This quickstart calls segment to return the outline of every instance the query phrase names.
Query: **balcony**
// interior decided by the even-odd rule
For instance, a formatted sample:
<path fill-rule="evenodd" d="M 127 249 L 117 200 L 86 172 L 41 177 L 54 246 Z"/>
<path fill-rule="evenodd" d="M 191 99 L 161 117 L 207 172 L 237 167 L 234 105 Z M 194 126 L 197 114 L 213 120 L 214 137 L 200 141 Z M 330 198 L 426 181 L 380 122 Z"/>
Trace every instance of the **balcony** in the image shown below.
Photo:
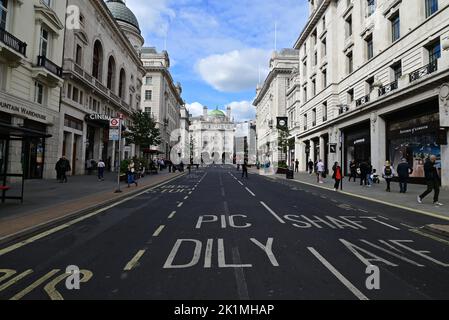
<path fill-rule="evenodd" d="M 49 71 L 55 75 L 60 78 L 62 78 L 62 73 L 63 69 L 50 60 L 44 56 L 38 56 L 38 60 L 37 65 L 38 67 L 42 67 Z"/>
<path fill-rule="evenodd" d="M 362 106 L 363 105 L 369 102 L 370 100 L 370 95 L 367 95 L 361 98 L 356 100 L 356 107 Z"/>
<path fill-rule="evenodd" d="M 6 60 L 12 62 L 19 62 L 22 58 L 26 57 L 27 43 L 23 42 L 5 30 L 0 27 L 0 55 Z"/>
<path fill-rule="evenodd" d="M 392 82 L 384 86 L 383 86 L 378 89 L 378 93 L 379 97 L 383 96 L 393 91 L 398 89 L 398 80 L 396 80 Z"/>
<path fill-rule="evenodd" d="M 438 70 L 437 59 L 429 64 L 414 71 L 409 74 L 409 78 L 410 82 L 413 82 L 422 78 Z"/>

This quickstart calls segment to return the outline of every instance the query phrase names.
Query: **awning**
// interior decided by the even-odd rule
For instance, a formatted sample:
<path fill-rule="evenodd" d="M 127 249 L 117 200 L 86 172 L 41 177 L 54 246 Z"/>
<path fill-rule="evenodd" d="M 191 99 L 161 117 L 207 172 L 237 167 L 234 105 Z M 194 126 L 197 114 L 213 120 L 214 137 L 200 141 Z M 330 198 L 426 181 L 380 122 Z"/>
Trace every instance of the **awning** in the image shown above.
<path fill-rule="evenodd" d="M 53 136 L 48 134 L 47 133 L 36 130 L 26 128 L 0 122 L 0 135 L 1 137 L 12 138 L 24 139 L 25 138 L 49 138 Z"/>

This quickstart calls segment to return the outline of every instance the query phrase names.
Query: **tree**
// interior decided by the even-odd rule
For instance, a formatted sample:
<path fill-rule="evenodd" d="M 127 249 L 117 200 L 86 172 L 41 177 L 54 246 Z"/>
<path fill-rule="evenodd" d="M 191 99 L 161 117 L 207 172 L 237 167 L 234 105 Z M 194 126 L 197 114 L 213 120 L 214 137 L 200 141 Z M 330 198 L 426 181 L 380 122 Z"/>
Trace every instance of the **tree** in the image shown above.
<path fill-rule="evenodd" d="M 125 133 L 124 137 L 128 139 L 130 143 L 140 146 L 142 148 L 150 148 L 151 146 L 155 146 L 161 144 L 160 131 L 156 126 L 156 123 L 153 117 L 149 113 L 145 113 L 140 110 L 134 113 L 130 116 L 132 124 L 129 128 L 129 131 Z"/>
<path fill-rule="evenodd" d="M 287 166 L 285 160 L 287 156 L 288 149 L 293 149 L 294 147 L 294 140 L 290 139 L 289 138 L 290 135 L 289 130 L 287 127 L 280 129 L 279 127 L 278 132 L 279 132 L 278 139 L 278 149 L 281 153 L 282 159 L 284 160 L 280 161 L 280 166 Z"/>

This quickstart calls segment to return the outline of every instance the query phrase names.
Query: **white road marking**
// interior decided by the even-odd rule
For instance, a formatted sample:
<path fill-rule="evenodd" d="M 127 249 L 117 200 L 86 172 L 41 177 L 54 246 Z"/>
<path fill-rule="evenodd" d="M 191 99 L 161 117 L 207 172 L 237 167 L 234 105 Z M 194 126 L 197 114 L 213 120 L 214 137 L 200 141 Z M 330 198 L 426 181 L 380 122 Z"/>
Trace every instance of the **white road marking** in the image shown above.
<path fill-rule="evenodd" d="M 370 213 L 366 210 L 362 209 L 357 209 L 357 210 L 365 213 Z"/>
<path fill-rule="evenodd" d="M 19 300 L 36 288 L 46 281 L 52 277 L 60 271 L 60 269 L 53 269 L 53 270 L 47 273 L 47 274 L 40 278 L 24 289 L 11 298 L 10 300 Z"/>
<path fill-rule="evenodd" d="M 191 191 L 187 194 L 191 195 L 192 193 L 192 191 Z"/>
<path fill-rule="evenodd" d="M 186 200 L 190 197 L 188 196 L 186 196 L 185 195 L 184 200 Z"/>
<path fill-rule="evenodd" d="M 379 215 L 377 216 L 385 220 L 389 220 L 390 219 L 381 215 Z"/>
<path fill-rule="evenodd" d="M 182 206 L 183 204 L 183 202 L 180 202 L 177 206 L 178 208 Z"/>
<path fill-rule="evenodd" d="M 245 187 L 245 188 L 254 198 L 256 196 L 249 188 Z"/>
<path fill-rule="evenodd" d="M 238 181 L 239 184 L 243 186 L 244 184 L 240 181 Z"/>
<path fill-rule="evenodd" d="M 411 229 L 414 229 L 415 227 L 402 223 L 400 223 L 401 225 Z"/>
<path fill-rule="evenodd" d="M 153 234 L 153 238 L 154 237 L 160 236 L 159 235 L 165 227 L 165 225 L 160 225 L 162 226 L 159 226 Z"/>
<path fill-rule="evenodd" d="M 267 206 L 264 202 L 260 201 L 261 204 L 276 218 L 280 223 L 285 224 L 285 221 L 280 218 L 281 217 L 277 215 L 271 208 Z"/>
<path fill-rule="evenodd" d="M 6 289 L 12 285 L 13 285 L 19 281 L 23 278 L 27 276 L 33 272 L 33 270 L 31 269 L 29 269 L 24 272 L 18 275 L 11 279 L 7 282 L 0 286 L 0 292 Z"/>
<path fill-rule="evenodd" d="M 370 300 L 359 290 L 347 279 L 331 264 L 312 247 L 308 247 L 308 249 L 326 268 L 345 286 L 360 300 Z"/>
<path fill-rule="evenodd" d="M 124 271 L 129 271 L 133 269 L 136 265 L 141 257 L 142 257 L 145 252 L 145 250 L 139 250 L 135 256 L 128 262 L 124 269 Z"/>
<path fill-rule="evenodd" d="M 168 219 L 172 219 L 176 213 L 176 211 L 172 211 L 170 215 L 169 214 Z"/>

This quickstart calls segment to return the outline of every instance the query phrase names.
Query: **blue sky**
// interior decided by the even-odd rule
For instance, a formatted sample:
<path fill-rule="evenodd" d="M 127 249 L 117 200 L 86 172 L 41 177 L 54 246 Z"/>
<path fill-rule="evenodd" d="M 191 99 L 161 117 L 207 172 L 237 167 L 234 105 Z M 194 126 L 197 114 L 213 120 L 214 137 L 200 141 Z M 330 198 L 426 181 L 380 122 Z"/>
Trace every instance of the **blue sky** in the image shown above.
<path fill-rule="evenodd" d="M 183 97 L 191 113 L 196 114 L 200 113 L 203 105 L 213 108 L 225 109 L 227 105 L 231 106 L 234 117 L 238 121 L 248 120 L 254 117 L 255 111 L 251 104 L 255 95 L 255 90 L 259 77 L 263 80 L 268 71 L 269 58 L 274 48 L 275 22 L 277 26 L 277 48 L 291 47 L 302 29 L 307 18 L 308 2 L 303 0 L 150 0 L 127 0 L 127 5 L 131 8 L 138 18 L 147 46 L 154 46 L 160 51 L 166 48 L 169 53 L 171 61 L 171 72 L 175 80 L 181 82 L 183 89 Z"/>

